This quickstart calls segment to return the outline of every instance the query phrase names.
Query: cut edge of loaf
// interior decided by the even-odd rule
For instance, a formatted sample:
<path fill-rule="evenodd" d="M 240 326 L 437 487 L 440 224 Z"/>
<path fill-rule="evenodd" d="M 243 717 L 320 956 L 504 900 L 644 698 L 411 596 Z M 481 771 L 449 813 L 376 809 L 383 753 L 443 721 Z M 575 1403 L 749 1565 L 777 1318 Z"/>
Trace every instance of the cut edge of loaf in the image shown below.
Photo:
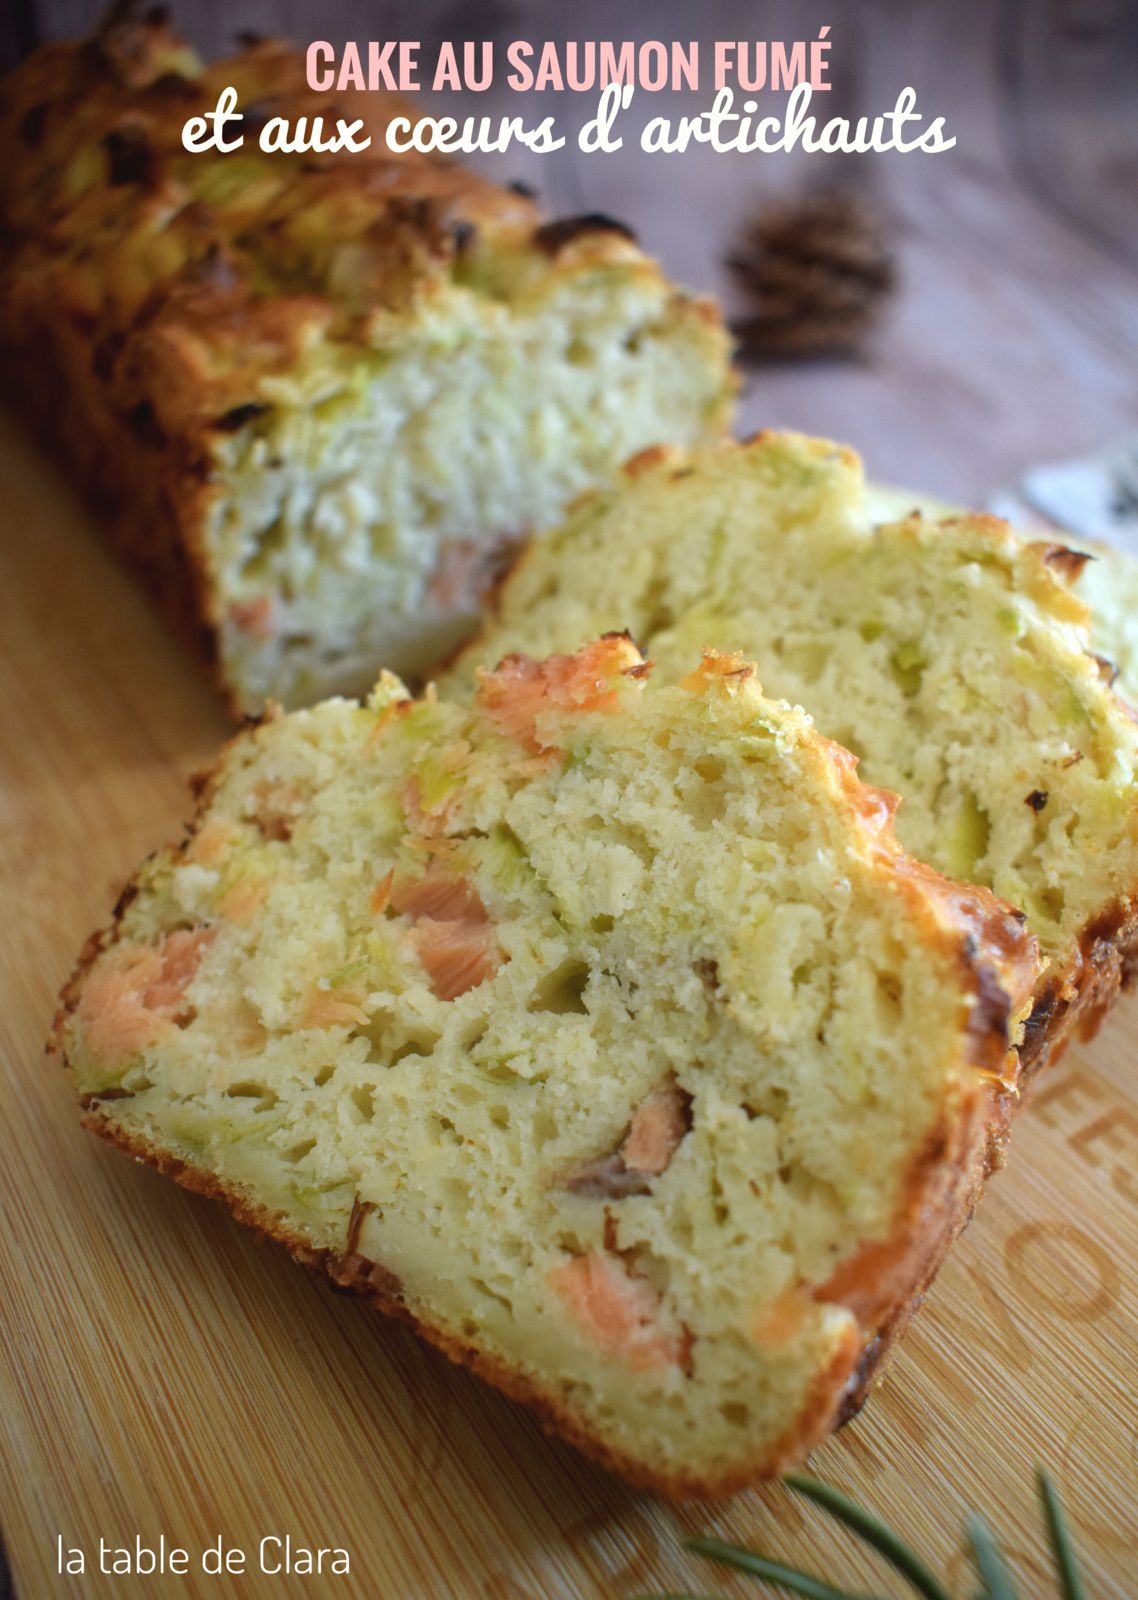
<path fill-rule="evenodd" d="M 1016 1088 L 1001 1070 L 981 1070 L 1006 1054 L 1009 1018 L 1030 987 L 1029 940 L 1016 935 L 1016 919 L 992 897 L 953 884 L 899 853 L 899 887 L 906 898 L 919 897 L 931 936 L 944 954 L 974 976 L 974 1004 L 967 1032 L 973 1043 L 968 1087 L 950 1116 L 948 1106 L 909 1164 L 892 1233 L 874 1246 L 879 1278 L 873 1280 L 872 1337 L 858 1317 L 825 1370 L 816 1374 L 796 1423 L 747 1462 L 735 1458 L 720 1475 L 655 1469 L 644 1460 L 625 1455 L 600 1439 L 552 1394 L 516 1367 L 439 1326 L 405 1300 L 398 1277 L 382 1262 L 361 1254 L 355 1212 L 342 1250 L 318 1246 L 292 1226 L 284 1213 L 262 1206 L 241 1189 L 115 1120 L 113 1091 L 84 1097 L 84 1126 L 135 1159 L 147 1163 L 193 1192 L 222 1201 L 238 1219 L 285 1246 L 295 1257 L 339 1288 L 354 1291 L 372 1306 L 409 1324 L 456 1363 L 470 1368 L 510 1397 L 533 1406 L 544 1427 L 629 1480 L 677 1498 L 722 1496 L 800 1461 L 833 1429 L 856 1411 L 896 1340 L 906 1327 L 952 1240 L 968 1220 L 986 1175 L 998 1161 Z M 849 753 L 810 733 L 830 758 L 850 807 L 889 849 L 893 798 L 868 789 L 856 777 Z M 141 872 L 121 895 L 111 927 L 91 937 L 62 995 L 51 1044 L 61 1047 L 63 1029 L 79 998 L 84 977 L 102 951 L 115 943 L 123 916 L 139 891 Z M 224 755 L 215 773 L 196 782 L 197 806 L 185 843 L 193 838 L 207 815 L 213 785 L 224 769 Z M 961 928 L 972 928 L 979 939 L 964 939 Z M 249 734 L 238 734 L 228 748 L 241 744 Z"/>
<path fill-rule="evenodd" d="M 209 178 L 224 163 L 208 154 L 184 157 L 177 131 L 190 112 L 207 109 L 231 80 L 280 114 L 328 113 L 327 100 L 304 86 L 302 57 L 271 40 L 205 69 L 161 20 L 115 18 L 86 44 L 51 44 L 7 78 L 0 144 L 10 157 L 0 183 L 6 235 L 0 369 L 30 423 L 95 507 L 106 543 L 143 584 L 236 715 L 257 714 L 268 697 L 299 706 L 334 692 L 365 693 L 382 665 L 418 679 L 477 622 L 479 594 L 512 542 L 551 519 L 583 485 L 611 481 L 624 452 L 657 437 L 712 438 L 726 428 L 735 387 L 727 335 L 715 304 L 672 283 L 618 221 L 596 214 L 547 223 L 527 195 L 498 188 L 460 164 L 420 155 L 388 156 L 381 142 L 385 120 L 410 108 L 393 95 L 346 95 L 377 139 L 367 153 L 303 158 L 240 152 L 250 204 Z M 54 232 L 38 222 L 33 179 L 74 169 L 77 195 L 51 193 Z M 493 434 L 512 470 L 505 475 L 486 446 L 487 398 L 501 411 Z M 421 370 L 435 364 L 442 393 L 425 398 Z M 206 200 L 185 179 L 192 161 Z"/>
<path fill-rule="evenodd" d="M 1061 1050 L 1064 1037 L 1073 1034 L 1085 1041 L 1093 1038 L 1120 992 L 1130 989 L 1138 978 L 1138 878 L 1130 892 L 1105 907 L 1080 930 L 1078 956 L 1068 973 L 1046 973 L 1026 1027 L 1022 1053 L 1025 1069 L 1044 1064 Z M 1043 529 L 1024 530 L 1012 527 L 1029 552 L 1035 553 L 1052 578 L 1069 584 L 1088 609 L 1090 655 L 1103 664 L 1108 688 L 1133 720 L 1138 720 L 1138 647 L 1128 635 L 1122 610 L 1112 614 L 1111 581 L 1123 596 L 1138 595 L 1138 562 L 1113 547 L 1094 545 L 1060 528 L 1052 540 Z M 978 515 L 959 504 L 889 484 L 869 483 L 866 487 L 866 510 L 875 524 L 904 520 L 912 515 L 938 523 Z"/>
<path fill-rule="evenodd" d="M 1050 962 L 1041 976 L 1033 1005 L 1025 1019 L 1019 1054 L 1025 1089 L 1050 1062 L 1059 1058 L 1072 1038 L 1092 1040 L 1118 996 L 1138 983 L 1138 862 L 1133 880 L 1119 884 L 1117 894 L 1097 908 L 1080 929 L 1071 959 L 1062 969 Z M 783 436 L 833 453 L 856 472 L 863 485 L 866 521 L 883 525 L 915 520 L 951 527 L 963 521 L 994 540 L 1014 537 L 1024 559 L 1032 564 L 1041 593 L 1059 596 L 1062 613 L 1091 625 L 1094 612 L 1076 586 L 1092 554 L 1083 548 L 1019 533 L 1002 518 L 985 513 L 970 513 L 943 501 L 864 481 L 861 457 L 846 445 L 785 430 L 763 428 L 743 439 L 722 441 L 695 449 L 679 444 L 655 445 L 631 457 L 623 466 L 620 478 L 629 484 L 660 469 L 684 476 L 694 463 L 721 453 L 754 448 Z M 483 661 L 486 641 L 493 640 L 512 588 L 543 554 L 538 540 L 530 539 L 520 546 L 512 564 L 503 571 L 488 595 L 482 624 L 477 633 L 449 655 L 438 676 L 444 692 L 468 679 L 475 665 Z M 1138 712 L 1118 690 L 1107 662 L 1094 651 L 1094 635 L 1082 651 L 1095 668 L 1107 700 L 1129 723 L 1138 723 Z M 614 491 L 598 488 L 585 491 L 567 507 L 564 526 L 594 505 L 601 505 Z"/>

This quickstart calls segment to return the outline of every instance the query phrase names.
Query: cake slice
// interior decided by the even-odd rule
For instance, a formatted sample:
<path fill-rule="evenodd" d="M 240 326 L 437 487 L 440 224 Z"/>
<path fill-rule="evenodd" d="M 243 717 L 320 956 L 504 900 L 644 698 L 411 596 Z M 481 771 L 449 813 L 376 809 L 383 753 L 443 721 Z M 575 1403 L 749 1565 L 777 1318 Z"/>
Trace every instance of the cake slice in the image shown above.
<path fill-rule="evenodd" d="M 724 1492 L 802 1458 L 853 1401 L 967 1214 L 1004 1127 L 1015 1067 L 1008 1036 L 1032 989 L 1037 953 L 1019 918 L 984 892 L 950 884 L 904 855 L 892 836 L 892 797 L 861 785 L 849 754 L 818 736 L 803 713 L 764 699 L 747 663 L 711 653 L 678 685 L 657 684 L 631 642 L 615 636 L 543 662 L 515 656 L 481 677 L 472 703 L 412 700 L 388 677 L 366 705 L 339 700 L 267 722 L 235 739 L 205 790 L 187 841 L 149 861 L 120 902 L 113 929 L 92 939 L 64 996 L 57 1032 L 93 1131 L 231 1209 L 540 1412 L 548 1425 L 635 1480 L 675 1494 Z"/>
<path fill-rule="evenodd" d="M 387 149 L 384 131 L 397 115 L 415 121 L 432 108 L 382 93 L 310 92 L 302 53 L 268 41 L 206 67 L 153 15 L 126 22 L 119 7 L 94 40 L 40 49 L 5 80 L 0 111 L 0 348 L 9 389 L 99 511 L 108 537 L 207 663 L 236 712 L 259 713 L 267 696 L 295 706 L 334 692 L 367 692 L 382 667 L 417 675 L 475 627 L 482 595 L 514 541 L 555 518 L 571 495 L 612 478 L 627 454 L 661 440 L 697 441 L 723 431 L 734 387 L 725 332 L 715 306 L 672 285 L 621 224 L 598 214 L 548 221 L 524 193 L 495 187 L 453 161 Z M 274 117 L 365 121 L 373 143 L 366 151 L 261 153 L 258 136 Z M 187 153 L 182 125 L 212 110 L 226 87 L 238 90 L 240 150 Z"/>
<path fill-rule="evenodd" d="M 530 549 L 503 586 L 485 634 L 468 649 L 449 681 L 457 691 L 469 686 L 475 664 L 517 650 L 542 654 L 611 628 L 628 627 L 666 680 L 681 677 L 701 645 L 739 651 L 755 662 L 766 690 L 807 708 L 823 732 L 859 755 L 863 777 L 903 796 L 897 827 L 904 848 L 947 875 L 985 885 L 1024 913 L 1048 960 L 1023 1043 L 1024 1064 L 1038 1068 L 1073 1029 L 1090 1030 L 1138 964 L 1138 725 L 1112 691 L 1089 641 L 1087 608 L 1069 586 L 1084 560 L 1058 544 L 1027 544 L 996 518 L 966 515 L 935 522 L 916 516 L 876 526 L 857 455 L 828 442 L 774 432 L 700 452 L 656 451 L 630 464 L 620 489 L 582 500 L 561 528 Z"/>

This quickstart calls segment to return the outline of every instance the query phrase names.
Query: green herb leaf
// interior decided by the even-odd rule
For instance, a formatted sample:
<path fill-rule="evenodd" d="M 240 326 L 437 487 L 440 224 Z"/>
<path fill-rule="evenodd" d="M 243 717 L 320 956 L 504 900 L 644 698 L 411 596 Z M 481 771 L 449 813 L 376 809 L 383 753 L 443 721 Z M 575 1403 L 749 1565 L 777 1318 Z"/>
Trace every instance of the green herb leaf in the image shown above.
<path fill-rule="evenodd" d="M 802 1571 L 765 1558 L 749 1550 L 710 1537 L 698 1537 L 685 1540 L 688 1549 L 770 1583 L 778 1585 L 808 1600 L 881 1600 L 881 1597 L 839 1589 Z"/>
<path fill-rule="evenodd" d="M 781 1480 L 794 1491 L 814 1501 L 872 1546 L 928 1600 L 951 1600 L 948 1592 L 919 1558 L 890 1528 L 867 1509 L 834 1487 L 808 1475 L 791 1472 Z"/>
<path fill-rule="evenodd" d="M 343 986 L 366 971 L 369 965 L 369 961 L 365 958 L 354 960 L 325 975 L 323 981 L 329 989 L 336 989 Z"/>
<path fill-rule="evenodd" d="M 982 1518 L 972 1513 L 967 1519 L 966 1527 L 977 1567 L 985 1586 L 984 1600 L 1018 1600 L 1005 1560 L 991 1531 Z"/>
<path fill-rule="evenodd" d="M 871 1512 L 835 1488 L 805 1474 L 788 1474 L 783 1481 L 792 1489 L 819 1504 L 879 1552 L 917 1589 L 924 1600 L 950 1600 L 948 1591 L 900 1539 Z M 694 1537 L 685 1541 L 687 1549 L 810 1600 L 881 1600 L 877 1597 L 838 1588 L 826 1580 L 772 1560 L 740 1546 L 709 1537 Z M 1085 1600 L 1061 1503 L 1046 1470 L 1039 1466 L 1037 1473 L 1062 1600 Z M 967 1518 L 966 1529 L 983 1588 L 974 1600 L 1018 1600 L 1007 1563 L 987 1523 L 974 1513 Z M 713 1596 L 673 1593 L 654 1600 L 716 1600 Z"/>
<path fill-rule="evenodd" d="M 1037 1467 L 1037 1477 L 1046 1517 L 1057 1570 L 1061 1581 L 1063 1600 L 1083 1600 L 1083 1589 L 1076 1565 L 1065 1517 L 1056 1491 L 1046 1470 L 1042 1467 Z"/>

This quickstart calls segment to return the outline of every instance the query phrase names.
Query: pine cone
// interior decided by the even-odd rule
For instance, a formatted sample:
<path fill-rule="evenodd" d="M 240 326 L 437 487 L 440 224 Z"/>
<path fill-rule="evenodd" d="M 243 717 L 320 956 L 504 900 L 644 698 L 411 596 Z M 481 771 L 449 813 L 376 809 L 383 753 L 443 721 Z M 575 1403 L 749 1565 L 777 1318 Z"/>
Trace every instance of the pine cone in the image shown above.
<path fill-rule="evenodd" d="M 897 278 L 883 220 L 869 205 L 851 195 L 831 191 L 771 208 L 759 214 L 744 233 L 739 247 L 726 263 L 754 306 L 733 325 L 743 359 L 772 360 L 851 352 L 878 322 Z"/>

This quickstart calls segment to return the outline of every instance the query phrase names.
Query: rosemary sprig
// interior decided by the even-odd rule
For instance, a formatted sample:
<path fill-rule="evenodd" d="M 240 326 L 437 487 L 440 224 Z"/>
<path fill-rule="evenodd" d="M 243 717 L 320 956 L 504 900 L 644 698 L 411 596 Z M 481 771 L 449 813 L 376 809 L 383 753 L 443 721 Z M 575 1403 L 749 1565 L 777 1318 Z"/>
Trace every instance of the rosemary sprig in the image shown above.
<path fill-rule="evenodd" d="M 927 1600 L 951 1600 L 947 1590 L 907 1545 L 882 1521 L 871 1512 L 831 1485 L 808 1475 L 793 1473 L 785 1476 L 783 1480 L 792 1490 L 814 1501 L 881 1553 L 890 1564 L 908 1580 L 915 1590 Z"/>
<path fill-rule="evenodd" d="M 747 1549 L 711 1537 L 695 1537 L 684 1541 L 688 1549 L 770 1583 L 778 1585 L 809 1600 L 881 1600 L 881 1597 L 839 1589 L 800 1570 L 769 1559 Z"/>
<path fill-rule="evenodd" d="M 1063 1600 L 1083 1600 L 1083 1588 L 1077 1568 L 1064 1514 L 1056 1492 L 1046 1469 L 1040 1466 L 1037 1470 L 1037 1478 L 1046 1517 L 1057 1570 L 1061 1582 Z"/>
<path fill-rule="evenodd" d="M 966 1521 L 966 1528 L 976 1564 L 985 1586 L 983 1600 L 1018 1600 L 1005 1560 L 987 1523 L 976 1514 L 970 1514 Z"/>
<path fill-rule="evenodd" d="M 877 1516 L 833 1486 L 804 1474 L 789 1474 L 783 1480 L 789 1488 L 820 1505 L 887 1560 L 925 1600 L 950 1600 L 949 1592 L 908 1545 Z M 809 1600 L 881 1600 L 876 1596 L 840 1589 L 828 1581 L 723 1540 L 702 1535 L 684 1541 L 687 1549 Z M 1059 1497 L 1045 1469 L 1039 1467 L 1037 1477 L 1063 1600 L 1083 1600 L 1083 1590 Z M 1018 1600 L 1008 1567 L 991 1529 L 979 1515 L 969 1514 L 965 1529 L 984 1589 L 976 1600 Z M 654 1600 L 716 1600 L 711 1596 L 673 1593 Z"/>

